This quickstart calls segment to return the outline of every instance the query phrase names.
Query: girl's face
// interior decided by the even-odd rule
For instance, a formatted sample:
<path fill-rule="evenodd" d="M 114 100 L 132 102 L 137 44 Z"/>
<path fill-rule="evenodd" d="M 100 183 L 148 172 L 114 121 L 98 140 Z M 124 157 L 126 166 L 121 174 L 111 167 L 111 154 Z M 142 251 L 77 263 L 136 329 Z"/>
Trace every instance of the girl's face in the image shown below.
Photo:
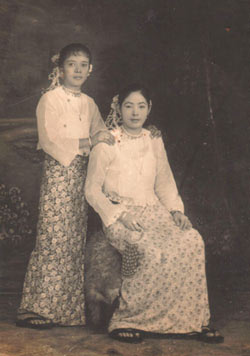
<path fill-rule="evenodd" d="M 64 62 L 63 66 L 61 69 L 61 76 L 63 83 L 67 88 L 75 90 L 79 90 L 83 84 L 86 80 L 88 76 L 92 66 L 89 63 L 89 58 L 83 52 L 79 52 L 77 55 L 73 54 L 66 58 Z"/>
<path fill-rule="evenodd" d="M 151 109 L 151 103 L 149 104 L 143 95 L 138 91 L 137 92 L 133 92 L 128 95 L 123 102 L 120 109 L 124 128 L 131 134 L 138 134 L 140 133 L 149 113 Z"/>

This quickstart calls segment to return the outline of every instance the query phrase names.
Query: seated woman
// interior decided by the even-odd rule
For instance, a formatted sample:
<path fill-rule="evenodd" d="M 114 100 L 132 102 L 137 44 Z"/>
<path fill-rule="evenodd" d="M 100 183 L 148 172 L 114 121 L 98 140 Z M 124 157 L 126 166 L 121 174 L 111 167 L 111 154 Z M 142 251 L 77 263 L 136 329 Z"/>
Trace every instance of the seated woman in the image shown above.
<path fill-rule="evenodd" d="M 151 109 L 152 104 L 146 89 L 138 85 L 132 85 L 121 92 L 118 97 L 113 98 L 112 111 L 108 119 L 110 126 L 115 127 L 112 132 L 116 140 L 115 146 L 111 146 L 100 143 L 91 152 L 85 189 L 86 199 L 101 217 L 106 238 L 122 254 L 122 283 L 119 304 L 112 317 L 109 327 L 109 336 L 120 341 L 137 343 L 142 341 L 143 337 L 158 336 L 194 339 L 214 343 L 223 342 L 223 338 L 218 332 L 208 326 L 210 317 L 205 270 L 204 243 L 198 232 L 192 228 L 190 221 L 184 214 L 183 203 L 178 193 L 175 181 L 169 165 L 163 142 L 161 137 L 152 139 L 149 132 L 143 126 Z M 123 122 L 121 126 L 117 125 L 119 121 Z"/>

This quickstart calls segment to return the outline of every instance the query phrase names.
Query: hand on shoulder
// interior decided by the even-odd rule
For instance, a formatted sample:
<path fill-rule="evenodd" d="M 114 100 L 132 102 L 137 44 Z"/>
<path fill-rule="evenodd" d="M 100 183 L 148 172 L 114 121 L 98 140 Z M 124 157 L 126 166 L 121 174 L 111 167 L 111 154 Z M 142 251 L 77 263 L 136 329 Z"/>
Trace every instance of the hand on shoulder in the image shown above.
<path fill-rule="evenodd" d="M 150 125 L 145 128 L 149 131 L 150 131 L 150 136 L 153 140 L 153 138 L 157 138 L 162 137 L 162 134 L 160 130 L 154 125 Z"/>
<path fill-rule="evenodd" d="M 106 130 L 100 130 L 102 131 L 98 131 L 95 135 L 93 135 L 91 139 L 91 143 L 92 147 L 93 147 L 99 143 L 103 142 L 109 145 L 114 145 L 115 143 L 115 138 L 111 133 L 110 131 Z"/>

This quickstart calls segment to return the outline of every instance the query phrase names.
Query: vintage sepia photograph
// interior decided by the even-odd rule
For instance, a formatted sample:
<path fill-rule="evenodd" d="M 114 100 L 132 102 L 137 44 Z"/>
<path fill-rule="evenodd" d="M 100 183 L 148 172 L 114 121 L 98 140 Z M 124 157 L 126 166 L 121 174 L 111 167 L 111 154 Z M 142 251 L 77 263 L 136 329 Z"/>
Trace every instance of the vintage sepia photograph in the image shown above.
<path fill-rule="evenodd" d="M 250 0 L 0 0 L 0 348 L 0 356 L 250 356 L 250 89 Z"/>

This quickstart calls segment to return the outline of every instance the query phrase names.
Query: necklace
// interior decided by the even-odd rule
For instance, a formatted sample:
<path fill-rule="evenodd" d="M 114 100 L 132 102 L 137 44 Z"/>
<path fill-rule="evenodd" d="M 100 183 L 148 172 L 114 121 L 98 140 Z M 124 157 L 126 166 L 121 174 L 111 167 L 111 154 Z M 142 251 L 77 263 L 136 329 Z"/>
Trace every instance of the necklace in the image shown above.
<path fill-rule="evenodd" d="M 71 106 L 71 110 L 76 113 L 80 121 L 82 121 L 81 115 L 82 109 L 82 102 L 81 91 L 77 92 L 68 88 L 67 88 L 64 86 L 62 86 L 63 90 L 69 97 L 70 95 L 77 99 L 69 98 L 68 97 L 67 101 L 70 105 Z M 77 103 L 77 110 L 75 105 Z M 73 104 L 74 102 L 75 104 Z"/>
<path fill-rule="evenodd" d="M 80 97 L 81 95 L 81 90 L 76 90 L 78 91 L 71 89 L 70 89 L 66 87 L 63 85 L 62 86 L 62 87 L 66 94 L 71 95 L 75 97 Z"/>
<path fill-rule="evenodd" d="M 126 134 L 127 137 L 131 139 L 135 139 L 139 138 L 143 136 L 143 131 L 142 131 L 138 134 L 132 134 L 127 131 L 124 127 L 125 126 L 121 126 L 121 128 L 122 132 Z"/>

